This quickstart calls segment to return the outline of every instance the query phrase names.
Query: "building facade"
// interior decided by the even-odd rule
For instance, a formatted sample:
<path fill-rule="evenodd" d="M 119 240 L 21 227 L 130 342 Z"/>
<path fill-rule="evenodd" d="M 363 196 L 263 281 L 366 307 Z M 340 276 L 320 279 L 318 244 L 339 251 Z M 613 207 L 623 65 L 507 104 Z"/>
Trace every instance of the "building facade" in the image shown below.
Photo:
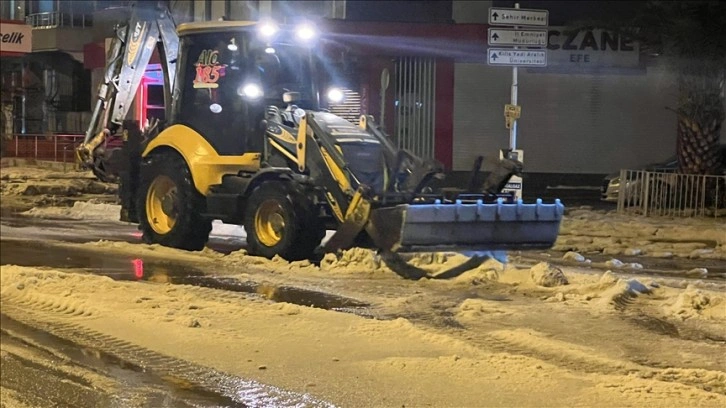
<path fill-rule="evenodd" d="M 468 171 L 478 155 L 493 158 L 510 143 L 503 114 L 504 105 L 510 102 L 512 69 L 487 65 L 488 7 L 513 7 L 514 1 L 279 1 L 181 0 L 171 2 L 175 22 L 225 19 L 250 21 L 268 17 L 281 22 L 294 22 L 303 18 L 315 18 L 322 32 L 322 51 L 329 62 L 329 83 L 345 87 L 348 102 L 330 109 L 352 121 L 360 114 L 370 114 L 383 123 L 394 142 L 422 156 L 438 158 L 450 171 Z M 523 113 L 518 123 L 518 147 L 526 151 L 525 170 L 532 173 L 601 174 L 662 159 L 674 153 L 676 117 L 664 108 L 676 106 L 675 77 L 658 57 L 644 54 L 638 44 L 609 32 L 591 30 L 572 35 L 566 32 L 567 23 L 602 11 L 597 7 L 607 7 L 607 12 L 625 12 L 626 2 L 521 1 L 522 8 L 548 8 L 550 19 L 547 68 L 519 69 L 518 101 Z M 13 55 L 22 72 L 33 72 L 10 84 L 35 85 L 39 105 L 26 103 L 25 129 L 56 130 L 70 129 L 67 112 L 89 112 L 91 98 L 102 78 L 106 49 L 114 24 L 123 19 L 128 1 L 7 1 L 2 2 L 3 19 L 21 19 L 33 27 L 33 53 L 20 59 Z M 138 119 L 161 114 L 158 73 L 153 65 L 139 92 L 139 103 L 131 112 Z M 30 105 L 42 107 L 31 113 Z"/>

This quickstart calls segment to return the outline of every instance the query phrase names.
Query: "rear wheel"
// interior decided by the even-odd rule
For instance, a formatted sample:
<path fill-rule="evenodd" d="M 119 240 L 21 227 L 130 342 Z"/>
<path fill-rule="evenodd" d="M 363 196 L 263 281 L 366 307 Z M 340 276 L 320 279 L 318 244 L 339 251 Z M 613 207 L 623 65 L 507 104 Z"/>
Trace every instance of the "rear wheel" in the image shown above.
<path fill-rule="evenodd" d="M 247 236 L 248 250 L 250 254 L 271 258 L 278 255 L 287 260 L 292 261 L 310 258 L 324 235 L 325 230 L 315 213 L 312 201 L 304 193 L 297 191 L 289 182 L 275 181 L 266 181 L 252 192 L 247 203 L 244 217 Z"/>
<path fill-rule="evenodd" d="M 204 197 L 196 191 L 188 168 L 182 158 L 172 152 L 151 155 L 141 166 L 141 182 L 137 199 L 137 213 L 139 217 L 139 227 L 143 233 L 143 240 L 147 243 L 158 243 L 165 246 L 189 250 L 201 250 L 207 242 L 211 228 L 211 221 L 203 218 L 201 214 L 205 207 Z"/>

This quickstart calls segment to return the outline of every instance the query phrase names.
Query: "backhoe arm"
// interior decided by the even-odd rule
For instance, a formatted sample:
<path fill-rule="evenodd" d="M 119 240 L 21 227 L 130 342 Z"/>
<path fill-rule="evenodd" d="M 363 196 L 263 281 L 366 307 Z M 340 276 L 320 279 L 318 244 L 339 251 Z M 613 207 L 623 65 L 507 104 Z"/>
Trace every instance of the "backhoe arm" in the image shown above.
<path fill-rule="evenodd" d="M 115 134 L 126 117 L 153 53 L 154 49 L 158 49 L 164 77 L 165 105 L 168 111 L 171 104 L 170 90 L 173 89 L 176 71 L 175 67 L 179 44 L 176 28 L 167 5 L 161 1 L 140 1 L 132 3 L 127 21 L 115 27 L 115 35 L 107 56 L 106 70 L 103 82 L 99 87 L 97 98 L 89 125 L 83 142 L 77 149 L 77 157 L 82 166 L 93 170 L 102 165 L 96 152 L 98 147 L 111 135 Z"/>

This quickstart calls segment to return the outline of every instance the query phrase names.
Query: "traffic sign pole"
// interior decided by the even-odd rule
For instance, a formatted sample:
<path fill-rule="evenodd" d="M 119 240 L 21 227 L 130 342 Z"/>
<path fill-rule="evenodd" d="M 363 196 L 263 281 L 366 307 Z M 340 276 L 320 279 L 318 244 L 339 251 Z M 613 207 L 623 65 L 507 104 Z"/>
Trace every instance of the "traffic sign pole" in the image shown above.
<path fill-rule="evenodd" d="M 505 105 L 504 113 L 506 126 L 509 130 L 509 149 L 506 150 L 508 158 L 522 161 L 524 151 L 517 149 L 517 129 L 518 119 L 521 114 L 521 108 L 518 104 L 518 67 L 547 67 L 547 50 L 542 48 L 547 47 L 548 37 L 547 30 L 549 13 L 547 10 L 521 9 L 519 3 L 515 3 L 514 9 L 494 7 L 489 8 L 489 17 L 488 22 L 490 26 L 509 26 L 514 28 L 505 28 L 493 27 L 488 29 L 487 41 L 488 49 L 488 64 L 494 66 L 512 66 L 511 104 Z M 503 192 L 513 192 L 518 199 L 522 197 L 522 179 L 512 175 Z M 510 46 L 514 48 L 492 48 L 492 46 Z M 504 156 L 505 150 L 501 150 L 500 155 Z M 526 29 L 520 30 L 521 25 Z"/>
<path fill-rule="evenodd" d="M 517 160 L 522 160 L 519 153 L 524 153 L 517 151 L 517 130 L 518 116 L 514 116 L 512 122 L 510 129 L 509 152 L 509 159 L 513 159 L 515 155 Z M 513 193 L 516 200 L 522 199 L 523 191 L 523 179 L 519 176 L 512 176 L 503 190 L 504 191 L 508 191 Z M 514 65 L 512 69 L 511 104 L 516 107 L 518 104 L 518 66 Z M 519 3 L 515 3 L 515 9 L 519 9 Z M 514 48 L 516 51 L 519 47 L 515 46 Z"/>
<path fill-rule="evenodd" d="M 512 74 L 511 101 L 511 105 L 517 106 L 518 94 L 518 68 L 516 65 L 513 67 Z M 515 117 L 512 122 L 510 129 L 510 135 L 509 146 L 512 151 L 516 149 L 517 141 L 517 118 Z M 515 9 L 519 9 L 519 3 L 515 3 Z M 514 49 L 516 50 L 519 48 L 515 45 Z M 519 28 L 515 26 L 515 29 Z"/>

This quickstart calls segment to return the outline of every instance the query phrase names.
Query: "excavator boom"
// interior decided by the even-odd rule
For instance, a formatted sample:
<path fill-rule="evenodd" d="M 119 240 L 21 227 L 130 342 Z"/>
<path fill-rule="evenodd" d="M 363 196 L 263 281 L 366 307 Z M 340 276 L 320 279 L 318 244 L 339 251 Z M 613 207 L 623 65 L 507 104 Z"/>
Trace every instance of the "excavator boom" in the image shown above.
<path fill-rule="evenodd" d="M 115 27 L 115 34 L 108 52 L 106 69 L 103 82 L 99 88 L 90 123 L 87 129 L 83 143 L 77 148 L 77 155 L 81 165 L 92 170 L 100 179 L 112 179 L 112 175 L 107 173 L 104 161 L 104 152 L 95 152 L 108 138 L 116 133 L 128 114 L 154 50 L 158 50 L 164 79 L 165 99 L 165 107 L 170 107 L 170 91 L 173 87 L 176 73 L 176 60 L 179 44 L 176 28 L 167 5 L 162 1 L 138 1 L 131 4 L 126 22 Z"/>

